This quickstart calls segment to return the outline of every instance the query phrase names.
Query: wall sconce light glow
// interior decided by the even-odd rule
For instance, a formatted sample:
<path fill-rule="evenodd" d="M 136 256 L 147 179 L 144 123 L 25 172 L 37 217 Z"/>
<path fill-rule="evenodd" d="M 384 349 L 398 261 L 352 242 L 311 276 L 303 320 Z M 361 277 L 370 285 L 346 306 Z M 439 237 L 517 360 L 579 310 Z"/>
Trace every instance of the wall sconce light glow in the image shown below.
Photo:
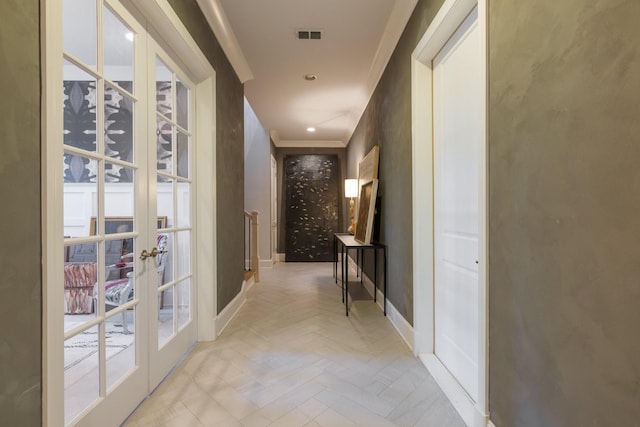
<path fill-rule="evenodd" d="M 127 32 L 125 35 L 126 39 L 130 41 L 133 41 L 134 39 L 134 34 L 131 32 Z"/>
<path fill-rule="evenodd" d="M 316 131 L 316 128 L 312 127 L 308 127 L 307 129 L 307 133 L 308 132 L 312 133 Z"/>

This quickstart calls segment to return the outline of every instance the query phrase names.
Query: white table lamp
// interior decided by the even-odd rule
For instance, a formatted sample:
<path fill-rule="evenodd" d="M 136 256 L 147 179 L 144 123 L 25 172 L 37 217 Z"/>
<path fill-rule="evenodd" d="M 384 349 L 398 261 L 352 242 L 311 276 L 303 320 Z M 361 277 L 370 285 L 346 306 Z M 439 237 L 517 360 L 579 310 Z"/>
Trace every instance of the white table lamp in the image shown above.
<path fill-rule="evenodd" d="M 354 198 L 358 197 L 358 179 L 345 179 L 345 197 L 350 198 L 349 202 L 350 224 L 347 231 L 352 234 L 353 234 L 355 230 L 354 217 Z"/>

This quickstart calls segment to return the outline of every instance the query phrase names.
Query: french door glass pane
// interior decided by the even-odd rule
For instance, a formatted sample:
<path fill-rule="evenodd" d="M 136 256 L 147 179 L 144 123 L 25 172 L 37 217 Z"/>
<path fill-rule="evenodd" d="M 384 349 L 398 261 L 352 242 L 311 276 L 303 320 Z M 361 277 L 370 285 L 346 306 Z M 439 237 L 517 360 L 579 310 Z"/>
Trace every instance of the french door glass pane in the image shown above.
<path fill-rule="evenodd" d="M 98 326 L 94 326 L 64 341 L 64 388 L 65 424 L 67 424 L 88 406 L 99 398 L 99 330 Z"/>
<path fill-rule="evenodd" d="M 178 200 L 177 213 L 177 227 L 189 227 L 191 224 L 190 208 L 191 206 L 190 199 L 191 201 L 191 184 L 187 182 L 178 182 L 177 185 Z"/>
<path fill-rule="evenodd" d="M 104 107 L 104 116 L 105 154 L 110 157 L 124 161 L 133 162 L 134 144 L 133 126 L 134 106 L 134 101 L 125 93 L 112 86 L 105 84 Z M 131 82 L 126 82 L 119 82 L 124 89 L 131 90 Z"/>
<path fill-rule="evenodd" d="M 188 87 L 183 84 L 180 80 L 176 79 L 176 104 L 175 108 L 177 115 L 177 124 L 185 129 L 189 129 L 189 102 L 190 92 Z"/>
<path fill-rule="evenodd" d="M 174 214 L 174 187 L 172 179 L 158 175 L 157 192 L 157 216 L 167 216 L 167 227 L 175 227 Z"/>
<path fill-rule="evenodd" d="M 173 128 L 170 122 L 164 119 L 162 116 L 158 115 L 157 120 L 156 137 L 157 135 L 157 170 L 169 174 L 173 173 L 173 147 L 172 143 L 173 139 Z"/>
<path fill-rule="evenodd" d="M 191 293 L 191 279 L 187 279 L 180 282 L 176 287 L 178 296 L 178 308 L 177 312 L 178 318 L 178 330 L 181 330 L 191 319 L 190 301 Z"/>
<path fill-rule="evenodd" d="M 96 215 L 97 211 L 97 201 L 96 197 L 97 191 L 96 172 L 97 174 L 97 161 L 89 158 L 66 152 L 63 156 L 64 167 L 63 190 L 63 200 L 64 236 L 72 238 L 85 237 L 94 234 L 90 227 L 90 222 L 89 218 Z"/>
<path fill-rule="evenodd" d="M 96 0 L 64 0 L 63 9 L 63 47 L 65 51 L 76 57 L 94 70 L 96 69 L 97 45 L 97 25 Z"/>
<path fill-rule="evenodd" d="M 117 238 L 119 239 L 105 240 L 105 279 L 107 283 L 127 278 L 127 273 L 132 272 L 136 266 L 133 258 L 134 250 L 133 244 L 135 239 L 131 238 L 124 238 L 126 239 Z"/>
<path fill-rule="evenodd" d="M 181 131 L 177 131 L 177 175 L 184 178 L 189 178 L 189 136 Z"/>
<path fill-rule="evenodd" d="M 177 274 L 176 279 L 180 280 L 189 275 L 191 271 L 190 249 L 191 239 L 191 231 L 182 231 L 177 233 L 176 250 L 176 258 Z"/>
<path fill-rule="evenodd" d="M 167 118 L 172 119 L 173 104 L 172 95 L 172 73 L 171 71 L 164 62 L 157 58 L 156 61 L 156 111 Z"/>
<path fill-rule="evenodd" d="M 94 243 L 85 243 L 81 244 L 70 244 L 65 247 L 64 280 L 64 332 L 72 330 L 95 318 L 94 299 L 97 295 L 94 288 L 97 281 L 98 273 L 97 255 L 98 245 Z"/>
<path fill-rule="evenodd" d="M 133 32 L 105 5 L 103 17 L 103 38 L 104 60 L 104 75 L 110 80 L 116 82 L 121 85 L 125 83 L 128 87 L 122 87 L 132 93 L 133 78 L 134 70 L 133 53 L 134 37 Z"/>
<path fill-rule="evenodd" d="M 105 163 L 104 203 L 105 211 L 105 221 L 104 230 L 105 234 L 110 234 L 132 232 L 135 230 L 134 216 L 135 206 L 135 178 L 134 169 L 111 163 Z"/>
<path fill-rule="evenodd" d="M 171 262 L 171 251 L 169 234 L 165 233 L 161 233 L 157 235 L 156 244 L 159 253 L 155 258 L 155 262 L 156 276 L 151 279 L 154 287 L 158 288 L 162 286 L 170 280 L 166 280 L 170 277 L 170 270 L 172 270 L 172 266 L 168 266 Z M 162 307 L 162 302 L 160 299 L 159 303 Z"/>
<path fill-rule="evenodd" d="M 175 244 L 174 233 L 163 233 L 166 239 L 165 247 L 166 253 L 160 258 L 162 270 L 158 275 L 158 287 L 162 286 L 169 283 L 174 280 L 174 264 L 173 260 L 175 256 Z"/>
<path fill-rule="evenodd" d="M 96 152 L 96 140 L 97 134 L 96 119 L 97 83 L 95 78 L 78 67 L 68 61 L 64 61 L 63 70 L 63 113 L 64 120 L 63 124 L 64 132 L 63 136 L 64 144 L 91 152 Z M 74 169 L 73 182 L 78 182 L 85 177 L 82 169 Z"/>
<path fill-rule="evenodd" d="M 159 310 L 158 315 L 158 348 L 161 348 L 174 334 L 174 291 L 175 287 L 172 286 L 161 293 L 162 297 L 162 306 Z"/>
<path fill-rule="evenodd" d="M 135 291 L 135 264 L 133 255 L 135 250 L 134 246 L 135 240 L 131 238 L 108 240 L 105 243 L 105 283 L 100 287 L 105 299 L 105 312 L 117 307 L 123 305 L 133 298 Z M 128 333 L 123 324 L 123 328 L 120 332 Z"/>
<path fill-rule="evenodd" d="M 134 306 L 132 309 L 123 311 L 122 314 L 118 314 L 107 319 L 105 323 L 106 333 L 105 339 L 106 347 L 106 385 L 108 389 L 115 384 L 121 378 L 134 369 L 135 365 L 136 348 L 135 343 L 135 317 L 136 309 Z M 126 322 L 128 333 L 123 333 L 123 322 Z"/>

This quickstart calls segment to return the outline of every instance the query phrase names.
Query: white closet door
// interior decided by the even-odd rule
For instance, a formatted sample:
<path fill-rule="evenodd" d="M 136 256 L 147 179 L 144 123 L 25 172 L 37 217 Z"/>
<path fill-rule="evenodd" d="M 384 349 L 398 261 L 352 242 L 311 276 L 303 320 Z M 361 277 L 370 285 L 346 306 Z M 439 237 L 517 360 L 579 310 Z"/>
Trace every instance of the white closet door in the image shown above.
<path fill-rule="evenodd" d="M 434 220 L 435 242 L 434 250 L 435 308 L 435 354 L 464 388 L 475 402 L 478 398 L 478 342 L 479 338 L 478 297 L 478 244 L 479 240 L 478 193 L 478 169 L 482 127 L 482 118 L 480 66 L 481 62 L 477 12 L 475 8 L 433 61 L 434 128 L 434 191 L 435 205 Z"/>

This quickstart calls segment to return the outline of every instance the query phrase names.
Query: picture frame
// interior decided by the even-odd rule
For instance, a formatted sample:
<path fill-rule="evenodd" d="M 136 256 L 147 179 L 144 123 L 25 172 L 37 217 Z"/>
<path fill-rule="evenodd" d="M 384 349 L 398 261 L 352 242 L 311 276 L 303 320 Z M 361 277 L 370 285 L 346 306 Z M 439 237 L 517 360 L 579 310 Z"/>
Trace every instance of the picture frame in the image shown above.
<path fill-rule="evenodd" d="M 358 164 L 358 180 L 359 196 L 357 200 L 355 230 L 354 236 L 355 240 L 361 243 L 370 244 L 373 233 L 373 225 L 378 185 L 378 177 L 379 155 L 380 148 L 377 144 L 366 154 Z M 363 196 L 368 197 L 368 200 L 363 200 Z M 363 186 L 365 191 L 363 194 Z"/>
<path fill-rule="evenodd" d="M 116 217 L 105 217 L 105 234 L 110 234 L 132 232 L 133 230 L 133 217 L 129 216 L 121 216 Z M 90 235 L 96 235 L 97 231 L 97 218 L 93 216 L 90 219 Z M 167 216 L 157 216 L 157 228 L 160 229 L 166 228 L 167 224 Z"/>
<path fill-rule="evenodd" d="M 355 233 L 354 237 L 357 242 L 364 244 L 371 244 L 372 236 L 378 186 L 378 179 L 372 179 L 360 186 L 358 215 L 356 225 Z"/>
<path fill-rule="evenodd" d="M 379 146 L 376 145 L 371 149 L 363 159 L 359 162 L 358 167 L 358 175 L 359 187 L 374 179 L 378 179 L 379 151 Z"/>

